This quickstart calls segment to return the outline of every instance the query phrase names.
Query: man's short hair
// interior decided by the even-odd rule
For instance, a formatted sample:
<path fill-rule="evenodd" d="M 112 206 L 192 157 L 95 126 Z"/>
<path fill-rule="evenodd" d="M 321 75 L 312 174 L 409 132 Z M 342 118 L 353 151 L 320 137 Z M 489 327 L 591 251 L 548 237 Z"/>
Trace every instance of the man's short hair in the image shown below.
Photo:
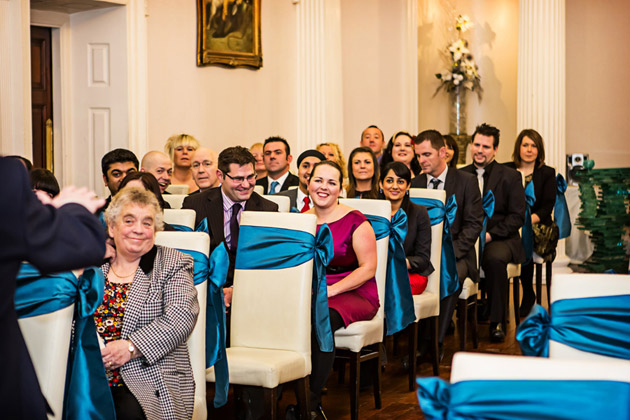
<path fill-rule="evenodd" d="M 366 130 L 370 128 L 375 128 L 379 131 L 381 135 L 381 139 L 382 139 L 384 143 L 385 141 L 383 132 L 378 126 L 374 125 L 370 125 L 363 130 L 361 134 L 361 141 L 363 140 L 363 136 Z"/>
<path fill-rule="evenodd" d="M 286 155 L 289 156 L 290 154 L 290 147 L 286 139 L 283 138 L 278 136 L 273 136 L 268 138 L 264 141 L 263 150 L 264 153 L 264 148 L 268 143 L 275 142 L 281 142 L 285 145 Z"/>
<path fill-rule="evenodd" d="M 243 166 L 251 163 L 255 168 L 256 160 L 252 153 L 246 148 L 239 146 L 235 146 L 233 147 L 229 147 L 225 149 L 219 154 L 218 159 L 218 169 L 222 171 L 226 175 L 230 170 L 230 164 L 236 164 L 240 166 Z"/>
<path fill-rule="evenodd" d="M 105 154 L 102 159 L 101 162 L 103 176 L 107 176 L 107 172 L 110 166 L 115 163 L 132 162 L 137 170 L 139 169 L 139 162 L 137 158 L 134 153 L 126 149 L 115 149 Z"/>
<path fill-rule="evenodd" d="M 432 129 L 428 129 L 430 130 L 425 130 L 419 133 L 414 139 L 414 144 L 420 144 L 425 141 L 431 141 L 431 147 L 437 150 L 445 146 L 445 142 L 443 137 L 439 131 Z"/>
<path fill-rule="evenodd" d="M 493 146 L 495 149 L 498 148 L 499 144 L 500 130 L 495 127 L 485 123 L 481 123 L 483 124 L 477 126 L 471 138 L 471 142 L 474 142 L 475 135 L 480 134 L 485 136 L 489 136 L 493 137 Z"/>

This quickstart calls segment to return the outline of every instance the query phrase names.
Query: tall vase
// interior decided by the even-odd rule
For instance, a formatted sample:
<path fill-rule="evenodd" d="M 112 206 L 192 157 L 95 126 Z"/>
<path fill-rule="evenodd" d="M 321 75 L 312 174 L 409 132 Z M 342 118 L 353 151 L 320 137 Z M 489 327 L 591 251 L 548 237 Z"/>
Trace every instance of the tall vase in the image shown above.
<path fill-rule="evenodd" d="M 459 149 L 459 153 L 458 164 L 464 164 L 466 160 L 466 148 L 469 142 L 469 137 L 466 132 L 466 93 L 466 89 L 460 85 L 449 91 L 450 98 L 449 133 L 455 139 Z"/>

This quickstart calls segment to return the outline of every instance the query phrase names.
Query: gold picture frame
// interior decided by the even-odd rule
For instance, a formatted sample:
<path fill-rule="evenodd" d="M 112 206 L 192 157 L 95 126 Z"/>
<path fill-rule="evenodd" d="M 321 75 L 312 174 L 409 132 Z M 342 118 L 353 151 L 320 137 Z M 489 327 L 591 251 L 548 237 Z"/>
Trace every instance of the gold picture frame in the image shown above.
<path fill-rule="evenodd" d="M 256 68 L 262 68 L 261 28 L 261 0 L 197 0 L 197 66 L 203 66 L 217 64 L 235 67 L 244 66 Z"/>

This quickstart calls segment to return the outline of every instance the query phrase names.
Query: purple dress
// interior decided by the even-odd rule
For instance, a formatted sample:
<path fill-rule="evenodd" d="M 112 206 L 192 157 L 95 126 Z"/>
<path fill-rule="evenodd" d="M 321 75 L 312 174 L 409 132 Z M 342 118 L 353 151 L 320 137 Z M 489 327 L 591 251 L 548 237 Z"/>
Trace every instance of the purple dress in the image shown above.
<path fill-rule="evenodd" d="M 355 230 L 368 219 L 360 212 L 355 210 L 350 212 L 340 219 L 328 224 L 333 236 L 334 256 L 327 268 L 327 285 L 331 285 L 343 279 L 358 267 L 358 261 L 352 245 L 352 236 Z M 329 307 L 337 311 L 341 316 L 346 327 L 353 322 L 372 319 L 378 311 L 379 301 L 376 281 L 373 277 L 356 289 L 345 292 L 333 297 L 329 297 Z M 321 225 L 317 226 L 318 231 Z"/>

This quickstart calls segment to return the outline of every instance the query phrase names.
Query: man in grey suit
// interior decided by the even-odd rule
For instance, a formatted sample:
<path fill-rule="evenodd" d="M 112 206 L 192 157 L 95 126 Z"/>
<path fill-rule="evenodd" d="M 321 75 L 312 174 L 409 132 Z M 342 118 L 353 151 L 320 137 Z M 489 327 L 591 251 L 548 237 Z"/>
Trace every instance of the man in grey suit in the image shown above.
<path fill-rule="evenodd" d="M 453 294 L 442 299 L 440 304 L 439 329 L 438 340 L 441 347 L 452 317 L 465 277 L 470 277 L 473 281 L 477 282 L 479 278 L 475 248 L 475 244 L 482 230 L 483 216 L 482 203 L 476 177 L 470 174 L 459 171 L 446 165 L 446 151 L 445 142 L 441 134 L 435 130 L 425 130 L 417 135 L 415 139 L 415 150 L 423 172 L 412 180 L 411 187 L 416 188 L 425 188 L 445 190 L 448 199 L 454 195 L 457 203 L 457 212 L 451 228 L 451 235 L 453 240 L 459 283 L 459 289 Z"/>
<path fill-rule="evenodd" d="M 311 208 L 311 204 L 307 189 L 308 189 L 308 184 L 314 165 L 326 159 L 322 153 L 316 150 L 310 149 L 300 154 L 297 160 L 299 184 L 297 188 L 290 189 L 286 191 L 281 191 L 278 195 L 286 196 L 290 198 L 290 205 L 291 209 L 296 209 L 302 213 L 309 210 Z"/>

